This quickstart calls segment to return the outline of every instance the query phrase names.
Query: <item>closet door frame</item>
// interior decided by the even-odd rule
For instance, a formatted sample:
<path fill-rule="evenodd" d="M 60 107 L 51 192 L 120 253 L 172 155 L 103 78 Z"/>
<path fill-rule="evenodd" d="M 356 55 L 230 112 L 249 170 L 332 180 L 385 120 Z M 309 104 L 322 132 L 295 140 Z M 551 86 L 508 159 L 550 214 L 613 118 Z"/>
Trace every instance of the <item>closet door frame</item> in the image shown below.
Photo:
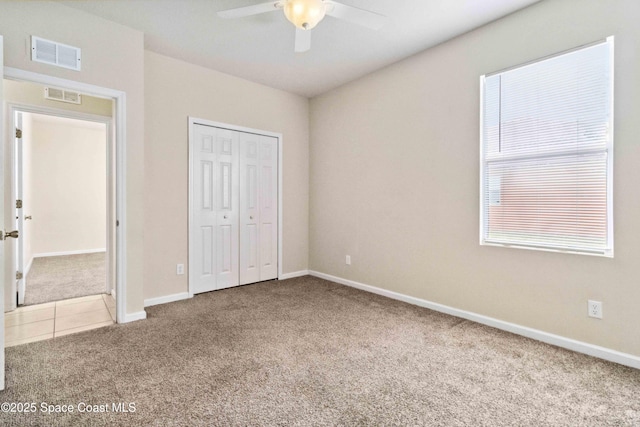
<path fill-rule="evenodd" d="M 277 261 L 278 265 L 277 274 L 279 280 L 282 275 L 282 257 L 283 249 L 282 245 L 283 239 L 282 235 L 283 231 L 282 221 L 283 191 L 283 160 L 283 151 L 282 134 L 274 132 L 266 131 L 193 117 L 188 117 L 189 169 L 188 232 L 188 265 L 191 265 L 192 256 L 197 256 L 197 249 L 193 243 L 191 237 L 194 224 L 194 209 L 193 205 L 194 197 L 193 193 L 194 189 L 194 172 L 192 168 L 195 139 L 195 135 L 194 126 L 199 125 L 208 126 L 223 129 L 266 136 L 276 138 L 277 144 L 277 198 L 278 202 L 277 207 L 278 211 L 277 220 L 278 229 L 277 246 Z M 187 269 L 188 279 L 188 289 L 189 297 L 194 297 L 195 286 Z"/>

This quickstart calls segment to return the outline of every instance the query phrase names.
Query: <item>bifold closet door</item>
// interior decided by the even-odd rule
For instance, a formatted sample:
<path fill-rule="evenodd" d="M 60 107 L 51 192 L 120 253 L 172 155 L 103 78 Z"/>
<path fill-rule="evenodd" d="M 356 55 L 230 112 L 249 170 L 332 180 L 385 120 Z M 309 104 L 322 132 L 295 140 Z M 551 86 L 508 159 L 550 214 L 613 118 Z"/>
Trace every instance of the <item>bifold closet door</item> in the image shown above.
<path fill-rule="evenodd" d="M 241 132 L 239 137 L 240 149 L 240 284 L 248 284 L 277 278 L 278 195 L 277 177 L 278 157 L 277 138 Z"/>
<path fill-rule="evenodd" d="M 192 166 L 192 211 L 193 230 L 191 234 L 189 275 L 194 282 L 194 294 L 239 285 L 238 255 L 239 251 L 239 136 L 238 132 L 202 125 L 194 125 L 194 136 Z"/>

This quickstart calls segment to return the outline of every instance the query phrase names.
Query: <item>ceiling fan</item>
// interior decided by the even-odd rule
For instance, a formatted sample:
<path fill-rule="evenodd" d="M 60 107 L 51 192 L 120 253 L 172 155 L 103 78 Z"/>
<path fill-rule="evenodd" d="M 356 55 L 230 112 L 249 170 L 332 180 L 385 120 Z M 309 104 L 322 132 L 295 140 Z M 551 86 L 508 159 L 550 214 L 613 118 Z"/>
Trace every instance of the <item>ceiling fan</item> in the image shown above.
<path fill-rule="evenodd" d="M 240 18 L 279 10 L 283 10 L 288 20 L 296 26 L 295 47 L 295 52 L 299 53 L 309 51 L 311 44 L 311 30 L 327 15 L 352 23 L 376 30 L 384 24 L 386 17 L 377 13 L 343 4 L 332 0 L 272 0 L 272 1 L 249 6 L 231 9 L 217 12 L 220 17 L 229 19 Z"/>

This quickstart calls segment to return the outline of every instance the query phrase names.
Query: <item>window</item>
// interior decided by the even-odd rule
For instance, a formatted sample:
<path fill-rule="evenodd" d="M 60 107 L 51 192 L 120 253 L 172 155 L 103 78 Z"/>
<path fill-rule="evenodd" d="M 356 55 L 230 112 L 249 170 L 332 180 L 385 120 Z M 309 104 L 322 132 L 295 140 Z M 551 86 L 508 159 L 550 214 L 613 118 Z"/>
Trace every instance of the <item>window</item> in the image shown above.
<path fill-rule="evenodd" d="M 613 256 L 612 193 L 613 139 L 613 36 L 605 41 L 501 72 L 481 77 L 481 217 L 480 244 L 487 244 Z"/>

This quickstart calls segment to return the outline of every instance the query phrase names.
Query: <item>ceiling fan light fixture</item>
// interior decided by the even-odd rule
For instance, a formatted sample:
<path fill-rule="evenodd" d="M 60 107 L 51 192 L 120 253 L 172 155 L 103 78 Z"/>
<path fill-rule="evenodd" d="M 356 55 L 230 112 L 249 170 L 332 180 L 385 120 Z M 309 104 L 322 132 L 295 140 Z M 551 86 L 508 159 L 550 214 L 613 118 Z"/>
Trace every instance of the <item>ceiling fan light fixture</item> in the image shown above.
<path fill-rule="evenodd" d="M 306 30 L 309 30 L 313 28 L 325 17 L 326 11 L 326 5 L 323 0 L 287 0 L 284 5 L 284 13 L 288 20 L 298 28 Z"/>

